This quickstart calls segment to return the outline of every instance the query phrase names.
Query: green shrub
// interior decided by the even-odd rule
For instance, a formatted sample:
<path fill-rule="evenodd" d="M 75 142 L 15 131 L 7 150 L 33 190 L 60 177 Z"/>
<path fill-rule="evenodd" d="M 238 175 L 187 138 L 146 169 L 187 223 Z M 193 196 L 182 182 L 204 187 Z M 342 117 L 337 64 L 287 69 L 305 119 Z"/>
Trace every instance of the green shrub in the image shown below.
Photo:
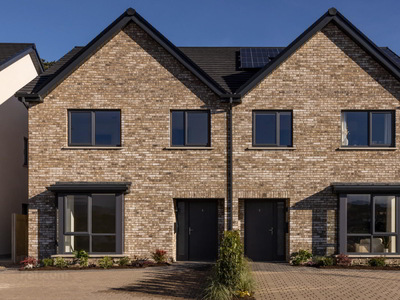
<path fill-rule="evenodd" d="M 54 261 L 54 266 L 58 267 L 59 268 L 65 268 L 69 265 L 68 264 L 65 260 L 65 259 L 61 257 L 57 257 Z"/>
<path fill-rule="evenodd" d="M 131 261 L 129 257 L 126 256 L 126 257 L 121 258 L 118 262 L 118 263 L 120 266 L 124 266 L 128 265 Z"/>
<path fill-rule="evenodd" d="M 376 258 L 372 258 L 368 260 L 368 265 L 370 266 L 377 267 L 381 267 L 386 265 L 385 258 L 383 257 L 374 257 Z"/>
<path fill-rule="evenodd" d="M 243 269 L 240 276 L 240 280 L 238 285 L 236 289 L 239 291 L 239 295 L 246 295 L 246 291 L 247 292 L 249 296 L 255 292 L 255 281 L 252 275 L 250 266 L 249 265 L 249 259 L 245 258 L 244 260 Z"/>
<path fill-rule="evenodd" d="M 240 275 L 243 269 L 244 265 L 244 248 L 241 242 L 240 237 L 238 231 L 226 231 L 222 240 L 220 248 L 219 257 L 216 264 L 215 269 L 219 282 L 227 287 L 232 289 L 236 288 L 240 280 Z"/>
<path fill-rule="evenodd" d="M 167 251 L 162 250 L 158 249 L 156 251 L 151 253 L 152 258 L 153 258 L 156 263 L 163 263 L 167 261 Z"/>
<path fill-rule="evenodd" d="M 112 258 L 108 256 L 104 256 L 104 258 L 100 259 L 99 262 L 99 266 L 103 268 L 104 269 L 108 269 L 106 268 L 112 267 L 113 263 L 113 259 Z"/>
<path fill-rule="evenodd" d="M 88 253 L 84 250 L 82 250 L 76 251 L 78 250 L 74 251 L 73 254 L 76 256 L 74 257 L 78 259 L 83 258 L 87 258 L 89 257 Z"/>
<path fill-rule="evenodd" d="M 54 262 L 55 261 L 51 258 L 44 258 L 42 261 L 44 267 L 46 267 L 53 266 Z"/>
<path fill-rule="evenodd" d="M 318 266 L 332 266 L 333 264 L 333 258 L 331 257 L 317 256 L 313 258 L 313 260 L 314 264 Z"/>
<path fill-rule="evenodd" d="M 300 250 L 297 252 L 295 252 L 291 254 L 291 261 L 293 265 L 301 265 L 306 263 L 312 258 L 312 254 L 306 250 Z"/>
<path fill-rule="evenodd" d="M 213 269 L 212 275 L 209 279 L 208 285 L 205 291 L 205 299 L 230 300 L 238 295 L 254 293 L 254 282 L 249 265 L 244 257 L 244 248 L 238 231 L 226 231 L 220 245 L 219 257 Z"/>
<path fill-rule="evenodd" d="M 218 278 L 214 274 L 209 280 L 209 282 L 207 288 L 206 286 L 204 299 L 215 300 L 232 300 L 234 294 L 233 290 L 218 282 Z"/>
<path fill-rule="evenodd" d="M 88 267 L 88 260 L 89 256 L 87 252 L 85 250 L 81 250 L 77 251 L 77 250 L 73 252 L 80 265 L 80 266 L 84 267 Z"/>

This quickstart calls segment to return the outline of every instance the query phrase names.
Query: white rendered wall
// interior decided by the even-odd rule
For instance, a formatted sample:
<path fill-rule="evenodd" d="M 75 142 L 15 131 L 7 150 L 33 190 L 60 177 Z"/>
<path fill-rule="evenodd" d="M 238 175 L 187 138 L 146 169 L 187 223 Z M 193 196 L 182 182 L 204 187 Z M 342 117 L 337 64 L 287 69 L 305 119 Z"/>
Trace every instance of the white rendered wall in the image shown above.
<path fill-rule="evenodd" d="M 28 83 L 38 75 L 29 53 L 22 58 L 12 64 L 1 71 L 0 72 L 0 105 L 14 95 L 16 91 L 17 91 Z"/>
<path fill-rule="evenodd" d="M 20 214 L 22 211 L 22 203 L 28 203 L 28 168 L 23 166 L 24 137 L 28 137 L 28 112 L 26 108 L 17 98 L 13 97 L 14 93 L 38 75 L 30 57 L 31 56 L 27 55 L 21 59 L 1 71 L 0 72 L 0 256 L 11 254 L 11 214 L 16 213 Z"/>

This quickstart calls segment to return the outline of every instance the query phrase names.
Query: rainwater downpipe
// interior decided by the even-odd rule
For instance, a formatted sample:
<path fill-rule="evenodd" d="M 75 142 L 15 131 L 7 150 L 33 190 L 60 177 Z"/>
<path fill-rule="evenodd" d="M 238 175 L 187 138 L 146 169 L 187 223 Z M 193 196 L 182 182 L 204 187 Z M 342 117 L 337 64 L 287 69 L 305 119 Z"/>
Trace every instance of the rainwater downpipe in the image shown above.
<path fill-rule="evenodd" d="M 232 126 L 233 122 L 232 123 L 233 115 L 233 99 L 234 98 L 230 97 L 229 102 L 229 110 L 228 133 L 228 201 L 227 205 L 228 211 L 228 230 L 232 230 L 233 216 L 233 136 L 232 134 L 233 130 Z"/>

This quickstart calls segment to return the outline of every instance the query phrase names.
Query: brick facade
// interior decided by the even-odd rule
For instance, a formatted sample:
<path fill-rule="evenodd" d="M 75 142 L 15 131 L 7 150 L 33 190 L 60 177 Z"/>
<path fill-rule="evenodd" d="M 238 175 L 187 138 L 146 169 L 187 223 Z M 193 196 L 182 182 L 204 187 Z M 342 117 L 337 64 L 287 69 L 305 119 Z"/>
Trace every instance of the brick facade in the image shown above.
<path fill-rule="evenodd" d="M 288 216 L 289 228 L 287 253 L 303 249 L 308 249 L 319 255 L 331 254 L 337 251 L 337 212 L 338 202 L 337 195 L 333 194 L 330 186 L 332 182 L 395 182 L 399 175 L 398 162 L 400 158 L 399 151 L 338 150 L 341 144 L 341 110 L 350 109 L 361 109 L 396 110 L 399 104 L 400 94 L 400 85 L 395 79 L 333 24 L 328 24 L 242 99 L 242 103 L 234 108 L 233 130 L 234 208 L 234 215 L 243 218 L 243 199 L 254 198 L 288 199 Z M 257 109 L 276 110 L 293 110 L 293 140 L 294 150 L 248 150 L 252 145 L 252 111 Z M 399 141 L 400 127 L 400 115 L 396 115 L 396 140 Z"/>
<path fill-rule="evenodd" d="M 58 181 L 132 181 L 131 192 L 125 196 L 125 254 L 148 256 L 150 251 L 160 247 L 175 256 L 174 216 L 174 198 L 208 198 L 219 199 L 219 233 L 227 228 L 227 107 L 202 83 L 136 25 L 130 24 L 83 64 L 44 99 L 44 103 L 33 106 L 29 111 L 29 195 L 30 199 L 29 220 L 29 255 L 41 257 L 56 253 L 55 238 L 56 211 L 53 195 L 46 191 L 46 187 Z M 287 199 L 289 230 L 287 237 L 287 253 L 300 249 L 309 249 L 318 254 L 330 254 L 337 251 L 337 196 L 332 193 L 330 186 L 331 182 L 394 182 L 400 173 L 395 163 L 400 159 L 398 151 L 340 151 L 340 117 L 342 109 L 396 109 L 400 98 L 400 84 L 334 25 L 327 25 L 242 99 L 242 104 L 233 107 L 233 228 L 244 232 L 244 199 L 254 198 Z M 85 109 L 121 109 L 122 125 L 122 150 L 66 150 L 68 134 L 67 109 Z M 170 109 L 211 109 L 211 150 L 166 150 L 170 143 Z M 252 143 L 252 113 L 254 109 L 293 110 L 293 130 L 294 150 L 248 150 Z M 397 114 L 396 123 L 398 141 L 400 121 Z"/>
<path fill-rule="evenodd" d="M 39 104 L 29 109 L 29 177 L 29 195 L 30 199 L 29 222 L 29 255 L 42 257 L 55 253 L 55 223 L 56 213 L 53 196 L 45 188 L 58 181 L 132 181 L 131 192 L 125 196 L 125 252 L 130 255 L 150 256 L 148 252 L 160 247 L 175 256 L 174 227 L 174 198 L 205 198 L 226 199 L 226 123 L 226 109 L 210 90 L 137 26 L 131 24 L 119 33 L 46 97 L 43 104 Z M 78 150 L 64 149 L 67 145 L 67 109 L 121 109 L 122 127 L 122 150 Z M 211 113 L 212 150 L 165 150 L 170 144 L 170 109 L 209 109 Z M 219 228 L 225 228 L 223 222 Z M 224 221 L 223 215 L 218 219 Z M 224 211 L 219 209 L 221 215 Z"/>

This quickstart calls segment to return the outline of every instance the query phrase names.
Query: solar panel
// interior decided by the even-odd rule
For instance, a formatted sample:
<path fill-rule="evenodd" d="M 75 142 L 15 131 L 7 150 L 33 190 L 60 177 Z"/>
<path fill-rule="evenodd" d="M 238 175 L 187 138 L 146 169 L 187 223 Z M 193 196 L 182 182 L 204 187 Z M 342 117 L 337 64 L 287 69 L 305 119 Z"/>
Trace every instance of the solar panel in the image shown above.
<path fill-rule="evenodd" d="M 400 57 L 389 49 L 385 48 L 383 49 L 382 49 L 388 57 L 389 56 L 400 68 Z"/>
<path fill-rule="evenodd" d="M 241 64 L 240 65 L 242 69 L 262 68 L 269 63 L 271 59 L 278 55 L 281 49 L 273 48 L 240 48 L 240 60 Z"/>

